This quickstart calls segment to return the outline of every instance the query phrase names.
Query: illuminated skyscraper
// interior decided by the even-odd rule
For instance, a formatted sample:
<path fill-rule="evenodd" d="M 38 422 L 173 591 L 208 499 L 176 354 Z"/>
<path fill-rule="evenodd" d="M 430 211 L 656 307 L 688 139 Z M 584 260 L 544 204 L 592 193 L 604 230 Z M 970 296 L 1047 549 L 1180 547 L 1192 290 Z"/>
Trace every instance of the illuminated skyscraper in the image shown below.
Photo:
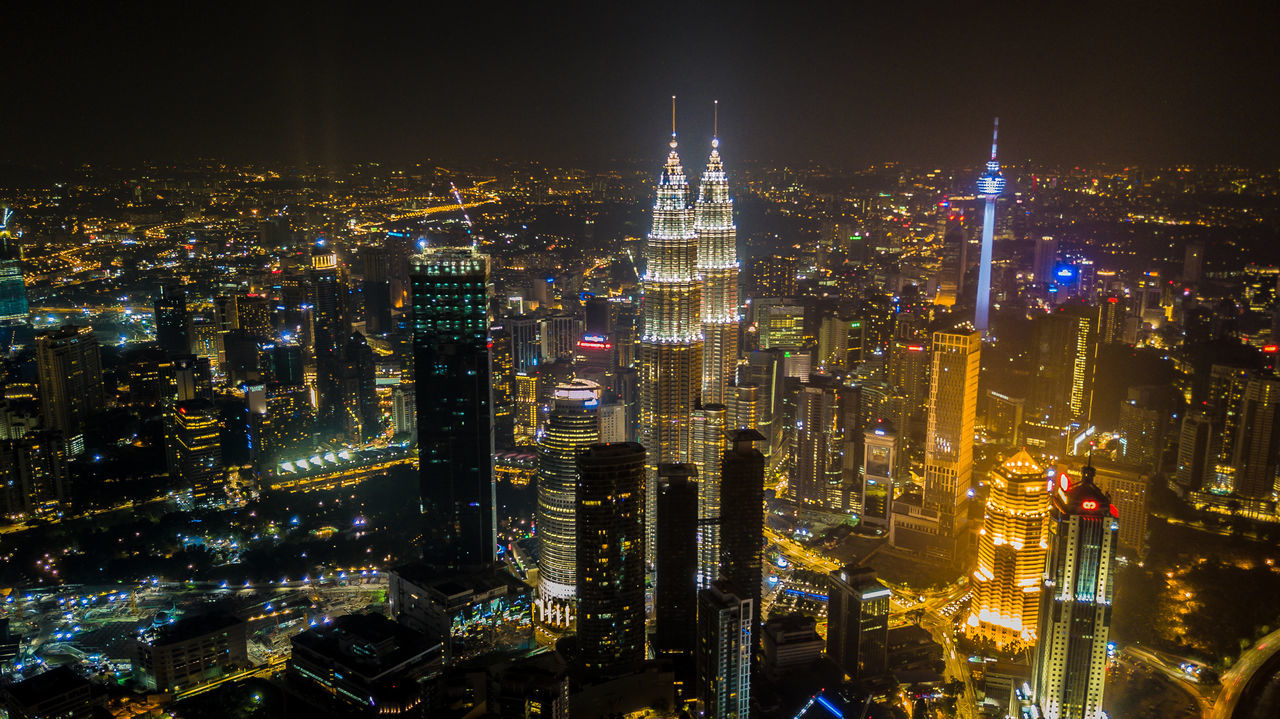
<path fill-rule="evenodd" d="M 1033 666 L 1032 697 L 1046 719 L 1099 719 L 1104 716 L 1102 707 L 1111 619 L 1118 524 L 1108 496 L 1093 482 L 1093 467 L 1083 468 L 1079 482 L 1073 483 L 1066 473 L 1059 474 L 1053 491 L 1048 526 L 1048 556 L 1043 575 L 1036 660 Z"/>
<path fill-rule="evenodd" d="M 656 654 L 674 656 L 691 656 L 694 647 L 691 638 L 696 630 L 699 550 L 698 541 L 698 503 L 697 468 L 690 464 L 664 464 L 659 467 L 659 493 L 656 523 L 656 539 L 657 543 L 654 594 L 655 633 L 652 643 Z"/>
<path fill-rule="evenodd" d="M 938 525 L 933 552 L 940 559 L 955 561 L 964 555 L 968 529 L 968 498 L 972 486 L 973 452 L 981 342 L 981 333 L 957 334 L 935 332 L 932 340 L 933 356 L 925 460 L 924 508 L 937 513 Z"/>
<path fill-rule="evenodd" d="M 29 313 L 25 282 L 23 277 L 21 249 L 8 225 L 13 212 L 7 208 L 0 208 L 0 322 L 26 322 Z"/>
<path fill-rule="evenodd" d="M 319 240 L 312 252 L 311 269 L 313 352 L 316 364 L 316 392 L 319 420 L 324 436 L 328 437 L 342 430 L 345 424 L 343 381 L 345 350 L 351 331 L 346 272 L 335 250 L 326 247 L 324 240 Z M 238 301 L 233 296 L 219 314 L 224 333 L 239 328 Z"/>
<path fill-rule="evenodd" d="M 978 332 L 985 334 L 988 328 L 990 296 L 991 294 L 991 271 L 996 204 L 998 196 L 1004 191 L 1005 181 L 1000 172 L 1000 167 L 997 157 L 998 117 L 993 130 L 993 141 L 990 159 L 987 164 L 986 172 L 978 178 L 978 193 L 985 198 L 985 207 L 979 269 L 974 325 Z"/>
<path fill-rule="evenodd" d="M 827 657 L 847 675 L 856 679 L 874 676 L 884 673 L 887 668 L 887 638 L 891 591 L 876 576 L 874 569 L 867 567 L 845 567 L 830 573 L 827 643 Z"/>
<path fill-rule="evenodd" d="M 697 273 L 698 242 L 685 174 L 678 154 L 673 122 L 670 150 L 658 187 L 653 213 L 653 229 L 648 237 L 645 273 L 643 277 L 643 335 L 641 341 L 640 414 L 640 442 L 647 451 L 645 486 L 649 560 L 653 562 L 653 536 L 657 486 L 656 473 L 658 464 L 689 462 L 692 443 L 691 415 L 696 406 L 701 383 L 703 339 L 699 316 L 702 283 Z"/>
<path fill-rule="evenodd" d="M 695 410 L 692 417 L 693 425 L 693 440 L 692 459 L 697 468 L 698 514 L 698 588 L 705 588 L 719 576 L 721 501 L 721 465 L 726 443 L 727 409 L 723 404 L 707 404 Z"/>
<path fill-rule="evenodd" d="M 1235 483 L 1235 494 L 1250 499 L 1265 499 L 1272 495 L 1276 485 L 1275 478 L 1280 448 L 1280 379 L 1265 376 L 1250 378 L 1246 386 L 1240 406 L 1239 430 L 1234 449 Z"/>
<path fill-rule="evenodd" d="M 488 348 L 489 258 L 472 247 L 433 248 L 411 258 L 410 272 L 421 502 L 423 516 L 424 560 L 431 564 L 453 568 L 484 567 L 493 562 L 496 549 L 495 491 L 492 469 L 494 442 L 490 354 Z"/>
<path fill-rule="evenodd" d="M 161 288 L 161 293 L 154 304 L 154 320 L 156 328 L 157 343 L 159 347 L 172 355 L 184 355 L 191 352 L 193 323 L 187 308 L 185 292 L 181 286 L 166 286 Z"/>
<path fill-rule="evenodd" d="M 890 424 L 880 420 L 865 430 L 863 437 L 864 444 L 863 451 L 861 504 L 862 508 L 861 524 L 888 529 L 890 521 L 890 511 L 894 495 L 894 483 L 900 473 L 899 468 L 901 447 L 897 433 Z"/>
<path fill-rule="evenodd" d="M 750 691 L 754 635 L 758 630 L 757 611 L 751 594 L 740 589 L 727 580 L 720 580 L 698 593 L 697 628 L 697 694 L 701 711 L 699 715 L 708 719 L 749 719 L 751 702 Z"/>
<path fill-rule="evenodd" d="M 1033 322 L 1033 339 L 1032 358 L 1036 381 L 1031 386 L 1031 405 L 1034 418 L 1056 428 L 1065 428 L 1074 423 L 1088 423 L 1091 413 L 1097 346 L 1097 315 L 1087 306 L 1074 303 L 1058 307 L 1050 314 L 1037 316 Z"/>
<path fill-rule="evenodd" d="M 645 608 L 645 449 L 637 443 L 595 444 L 579 455 L 575 516 L 577 532 L 577 624 L 582 671 L 587 682 L 625 675 L 640 668 L 646 655 Z"/>
<path fill-rule="evenodd" d="M 1045 531 L 1049 502 L 1045 470 L 1024 449 L 997 466 L 990 473 L 990 491 L 978 544 L 977 567 L 973 573 L 973 595 L 968 623 L 976 635 L 988 638 L 1002 649 L 1014 644 L 1028 646 L 1035 641 L 1040 599 L 1040 586 L 1047 549 Z"/>
<path fill-rule="evenodd" d="M 790 480 L 790 487 L 795 501 L 800 504 L 825 508 L 839 506 L 838 499 L 842 476 L 840 453 L 843 438 L 838 431 L 839 405 L 836 383 L 828 376 L 819 375 L 800 387 L 797 399 L 796 420 L 792 443 L 794 462 Z"/>
<path fill-rule="evenodd" d="M 223 463 L 221 449 L 221 435 L 224 425 L 217 407 L 204 399 L 174 403 L 168 412 L 166 432 L 167 455 L 170 478 L 182 492 L 190 492 L 194 503 L 201 505 L 215 500 L 223 472 Z"/>
<path fill-rule="evenodd" d="M 546 429 L 538 441 L 538 466 L 536 527 L 538 542 L 538 596 L 536 604 L 536 618 L 541 626 L 553 631 L 572 627 L 575 584 L 576 553 L 574 509 L 577 478 L 577 455 L 599 440 L 600 385 L 586 380 L 575 380 L 556 387 L 553 393 L 552 406 Z"/>
<path fill-rule="evenodd" d="M 720 529 L 720 577 L 730 582 L 752 600 L 752 607 L 760 607 L 763 573 L 765 457 L 756 447 L 765 439 L 759 432 L 751 429 L 742 429 L 729 432 L 722 465 L 721 508 L 722 523 Z M 758 645 L 759 633 L 754 626 L 752 631 L 753 643 Z"/>
<path fill-rule="evenodd" d="M 706 404 L 725 404 L 726 389 L 732 382 L 738 354 L 739 326 L 737 287 L 739 268 L 736 250 L 736 228 L 733 223 L 733 204 L 729 195 L 728 182 L 718 151 L 719 139 L 713 136 L 711 153 L 701 181 L 698 199 L 695 208 L 695 228 L 698 236 L 697 271 L 703 280 L 701 315 L 702 332 L 705 340 L 703 355 L 702 402 Z"/>
<path fill-rule="evenodd" d="M 36 336 L 36 358 L 42 411 L 46 428 L 61 431 L 69 443 L 83 431 L 87 418 L 105 409 L 105 398 L 100 348 L 90 326 L 65 325 L 59 329 L 42 332 Z"/>

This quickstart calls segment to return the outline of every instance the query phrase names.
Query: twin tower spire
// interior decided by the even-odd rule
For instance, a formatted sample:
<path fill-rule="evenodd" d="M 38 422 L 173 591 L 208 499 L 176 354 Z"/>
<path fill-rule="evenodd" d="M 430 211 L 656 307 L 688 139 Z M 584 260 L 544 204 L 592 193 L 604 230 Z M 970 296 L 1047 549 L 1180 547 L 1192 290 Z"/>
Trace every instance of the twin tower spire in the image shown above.
<path fill-rule="evenodd" d="M 704 407 L 724 405 L 737 361 L 739 320 L 737 291 L 738 271 L 733 206 L 715 135 L 696 201 L 691 203 L 690 186 L 680 159 L 675 129 L 675 99 L 673 95 L 670 149 L 656 192 L 652 230 L 647 239 L 643 288 L 640 387 L 640 441 L 647 449 L 646 505 L 650 519 L 655 515 L 658 465 L 694 462 L 694 414 Z M 652 562 L 653 528 L 649 521 L 649 557 Z"/>

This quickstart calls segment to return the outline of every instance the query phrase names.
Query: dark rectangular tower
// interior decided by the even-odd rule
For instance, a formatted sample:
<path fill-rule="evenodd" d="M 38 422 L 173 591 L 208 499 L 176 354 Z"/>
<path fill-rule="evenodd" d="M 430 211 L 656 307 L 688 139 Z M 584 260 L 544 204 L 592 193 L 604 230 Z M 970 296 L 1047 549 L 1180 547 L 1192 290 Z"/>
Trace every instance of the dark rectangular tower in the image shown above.
<path fill-rule="evenodd" d="M 423 558 L 430 564 L 460 569 L 482 567 L 493 563 L 495 552 L 495 493 L 492 470 L 493 436 L 490 352 L 488 348 L 489 258 L 472 247 L 434 248 L 412 258 L 410 274 L 421 497 L 424 541 Z"/>

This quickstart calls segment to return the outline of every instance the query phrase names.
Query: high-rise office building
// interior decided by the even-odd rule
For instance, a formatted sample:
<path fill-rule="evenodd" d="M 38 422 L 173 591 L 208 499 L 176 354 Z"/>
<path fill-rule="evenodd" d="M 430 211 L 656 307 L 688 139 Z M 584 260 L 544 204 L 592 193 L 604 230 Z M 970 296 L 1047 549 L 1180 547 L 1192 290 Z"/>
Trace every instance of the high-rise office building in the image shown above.
<path fill-rule="evenodd" d="M 541 361 L 542 353 L 542 346 L 541 321 L 535 317 L 522 315 L 507 318 L 504 323 L 511 336 L 512 352 L 515 373 L 534 374 Z"/>
<path fill-rule="evenodd" d="M 887 638 L 891 591 L 876 578 L 875 571 L 868 567 L 846 567 L 830 572 L 828 610 L 827 656 L 846 675 L 856 680 L 878 675 L 887 671 Z"/>
<path fill-rule="evenodd" d="M 932 335 L 933 356 L 928 423 L 925 448 L 924 507 L 937 513 L 939 523 L 932 553 L 939 559 L 954 562 L 965 556 L 968 530 L 968 497 L 972 487 L 973 451 L 981 341 L 981 333 L 959 334 L 937 332 Z"/>
<path fill-rule="evenodd" d="M 659 466 L 659 483 L 656 524 L 656 566 L 654 592 L 655 633 L 653 643 L 655 652 L 661 655 L 691 655 L 693 648 L 692 638 L 697 628 L 697 607 L 699 550 L 698 541 L 699 518 L 697 468 L 691 464 L 665 464 Z"/>
<path fill-rule="evenodd" d="M 1211 413 L 1206 411 L 1193 411 L 1187 413 L 1181 423 L 1178 444 L 1177 463 L 1173 480 L 1174 485 L 1181 494 L 1202 489 L 1213 478 L 1215 458 L 1217 453 L 1216 444 L 1221 440 L 1217 437 L 1215 419 Z"/>
<path fill-rule="evenodd" d="M 174 485 L 182 492 L 189 492 L 194 503 L 200 505 L 216 501 L 223 474 L 223 462 L 221 440 L 224 424 L 218 408 L 204 399 L 174 403 L 169 409 L 166 424 L 166 441 L 169 475 Z"/>
<path fill-rule="evenodd" d="M 678 155 L 674 129 L 669 153 L 658 187 L 653 213 L 653 228 L 646 245 L 646 267 L 642 282 L 644 294 L 640 384 L 640 442 L 648 452 L 645 490 L 649 537 L 652 541 L 657 488 L 656 475 L 658 464 L 689 462 L 692 443 L 691 415 L 696 406 L 701 385 L 703 338 L 699 318 L 702 284 L 697 272 L 698 242 L 685 174 Z M 649 561 L 653 560 L 651 540 Z"/>
<path fill-rule="evenodd" d="M 861 503 L 862 507 L 861 523 L 867 526 L 889 528 L 895 481 L 900 474 L 901 450 L 898 434 L 890 423 L 879 421 L 863 432 L 863 450 Z"/>
<path fill-rule="evenodd" d="M 343 383 L 345 348 L 351 333 L 348 290 L 345 267 L 340 263 L 337 253 L 321 239 L 312 250 L 310 276 L 312 315 L 312 344 L 316 367 L 316 394 L 319 420 L 323 433 L 330 435 L 341 432 L 346 424 L 345 419 Z M 238 297 L 231 305 L 235 317 L 234 328 L 239 328 Z"/>
<path fill-rule="evenodd" d="M 991 294 L 991 271 L 997 199 L 1004 189 L 1006 181 L 1001 174 L 997 155 L 998 117 L 994 125 L 991 157 L 986 166 L 986 172 L 978 178 L 978 192 L 985 200 L 982 241 L 980 255 L 974 327 L 980 334 L 987 333 L 989 322 L 989 309 Z"/>
<path fill-rule="evenodd" d="M 739 268 L 736 247 L 736 228 L 733 222 L 733 202 L 729 195 L 728 181 L 718 150 L 719 140 L 713 136 L 711 153 L 701 180 L 699 194 L 695 207 L 695 228 L 698 237 L 697 254 L 697 272 L 703 279 L 701 323 L 704 340 L 701 400 L 703 404 L 725 404 L 727 389 L 733 380 L 738 357 L 739 321 L 737 290 Z"/>
<path fill-rule="evenodd" d="M 344 351 L 344 362 L 342 376 L 342 394 L 344 401 L 343 417 L 346 435 L 359 443 L 368 442 L 382 433 L 382 413 L 377 395 L 376 380 L 376 360 L 372 350 L 363 334 L 355 332 L 348 338 Z"/>
<path fill-rule="evenodd" d="M 757 328 L 759 348 L 763 350 L 773 349 L 794 350 L 804 346 L 804 324 L 805 308 L 800 304 L 786 300 L 762 298 L 755 301 L 753 305 L 753 318 Z"/>
<path fill-rule="evenodd" d="M 538 594 L 535 606 L 536 618 L 542 630 L 554 633 L 573 627 L 573 604 L 576 584 L 575 497 L 577 482 L 577 456 L 588 447 L 600 441 L 599 413 L 601 389 L 598 384 L 585 380 L 576 380 L 556 387 L 553 393 L 552 407 L 545 431 L 538 440 L 536 531 L 538 542 Z"/>
<path fill-rule="evenodd" d="M 720 524 L 720 577 L 729 581 L 750 599 L 753 607 L 759 607 L 763 577 L 763 560 L 764 524 L 763 520 L 765 457 L 756 447 L 765 437 L 753 429 L 740 429 L 728 432 L 728 447 L 724 455 L 721 472 L 721 517 L 728 519 Z M 753 629 L 753 642 L 758 642 L 758 632 Z"/>
<path fill-rule="evenodd" d="M 1012 645 L 1026 647 L 1035 642 L 1040 602 L 1040 585 L 1046 553 L 1045 535 L 1049 504 L 1045 469 L 1023 449 L 992 469 L 988 499 L 978 541 L 977 564 L 971 583 L 973 593 L 968 625 L 975 635 L 987 638 L 1003 649 Z"/>
<path fill-rule="evenodd" d="M 555 315 L 542 320 L 541 337 L 541 356 L 546 363 L 559 359 L 568 359 L 572 358 L 574 350 L 583 334 L 582 328 L 583 324 L 581 320 L 571 315 Z"/>
<path fill-rule="evenodd" d="M 783 414 L 782 397 L 783 393 L 782 352 L 775 350 L 771 351 L 756 351 L 748 354 L 746 363 L 739 368 L 738 386 L 753 385 L 757 388 L 755 395 L 758 400 L 755 428 L 768 440 L 759 448 L 766 457 L 770 457 L 774 451 L 780 450 L 783 436 Z"/>
<path fill-rule="evenodd" d="M 10 323 L 27 321 L 29 312 L 27 294 L 23 275 L 21 247 L 14 236 L 9 224 L 13 212 L 6 207 L 0 209 L 0 322 Z"/>
<path fill-rule="evenodd" d="M 796 420 L 793 435 L 793 469 L 790 479 L 790 485 L 794 499 L 799 504 L 828 508 L 840 505 L 837 501 L 842 479 L 840 455 L 843 439 L 839 431 L 839 406 L 836 382 L 831 377 L 818 375 L 800 387 L 797 399 Z"/>
<path fill-rule="evenodd" d="M 1088 423 L 1091 413 L 1097 343 L 1096 313 L 1085 305 L 1071 304 L 1058 307 L 1052 313 L 1036 317 L 1033 324 L 1032 366 L 1036 381 L 1032 384 L 1030 401 L 1033 417 L 1054 427 L 1065 428 L 1074 423 Z"/>
<path fill-rule="evenodd" d="M 646 642 L 645 631 L 645 469 L 646 455 L 644 447 L 637 443 L 595 444 L 579 455 L 575 506 L 577 557 L 577 627 L 584 680 L 588 683 L 630 673 L 639 668 L 645 659 Z"/>
<path fill-rule="evenodd" d="M 895 388 L 906 398 L 908 415 L 918 421 L 927 416 L 929 395 L 931 356 L 925 342 L 918 338 L 893 340 L 890 346 L 887 379 L 888 383 Z M 903 427 L 904 432 L 910 428 Z"/>
<path fill-rule="evenodd" d="M 1035 283 L 1042 286 L 1053 281 L 1053 274 L 1057 261 L 1058 247 L 1059 243 L 1057 237 L 1045 235 L 1036 242 L 1034 247 L 1032 271 Z"/>
<path fill-rule="evenodd" d="M 693 442 L 692 461 L 697 468 L 698 546 L 697 576 L 699 588 L 705 588 L 718 577 L 720 554 L 721 488 L 721 466 L 726 443 L 727 407 L 719 404 L 707 404 L 695 410 L 692 417 L 693 425 Z"/>
<path fill-rule="evenodd" d="M 755 256 L 751 262 L 751 297 L 757 299 L 766 297 L 775 298 L 796 296 L 798 260 L 795 256 L 776 255 Z"/>
<path fill-rule="evenodd" d="M 534 443 L 539 423 L 538 379 L 535 368 L 534 373 L 517 373 L 514 378 L 514 401 L 515 405 L 514 426 L 514 440 L 517 445 Z"/>
<path fill-rule="evenodd" d="M 1241 402 L 1238 435 L 1234 449 L 1235 484 L 1233 493 L 1244 498 L 1257 499 L 1269 497 L 1276 488 L 1277 457 L 1280 452 L 1280 379 L 1268 376 L 1252 377 L 1245 388 Z"/>
<path fill-rule="evenodd" d="M 68 478 L 67 448 L 60 431 L 32 430 L 0 441 L 0 514 L 14 522 L 34 518 L 51 518 L 60 515 L 69 489 Z"/>
<path fill-rule="evenodd" d="M 105 397 L 100 349 L 90 326 L 65 325 L 58 329 L 39 333 L 36 337 L 36 359 L 42 411 L 46 428 L 59 431 L 69 440 L 82 433 L 87 419 L 105 408 Z"/>
<path fill-rule="evenodd" d="M 754 383 L 748 382 L 740 382 L 732 386 L 727 404 L 727 412 L 726 427 L 733 429 L 759 429 L 760 403 L 760 387 Z"/>
<path fill-rule="evenodd" d="M 1048 556 L 1043 574 L 1036 659 L 1033 666 L 1032 697 L 1045 719 L 1101 719 L 1112 606 L 1118 524 L 1108 496 L 1093 481 L 1093 467 L 1085 467 L 1078 480 L 1061 473 L 1051 494 L 1051 507 L 1048 525 Z"/>
<path fill-rule="evenodd" d="M 183 355 L 191 352 L 192 333 L 193 329 L 192 318 L 188 311 L 184 289 L 179 286 L 164 286 L 155 302 L 154 311 L 157 343 L 161 349 L 173 355 Z"/>
<path fill-rule="evenodd" d="M 411 258 L 411 293 L 420 480 L 425 547 L 423 557 L 427 562 L 452 567 L 475 567 L 491 565 L 496 551 L 495 490 L 492 471 L 493 441 L 491 366 L 487 342 L 489 322 L 489 258 L 474 247 L 435 247 Z"/>
<path fill-rule="evenodd" d="M 698 593 L 697 628 L 697 695 L 700 709 L 699 716 L 709 719 L 749 719 L 751 702 L 751 665 L 758 627 L 757 607 L 750 595 L 726 580 L 718 580 Z"/>

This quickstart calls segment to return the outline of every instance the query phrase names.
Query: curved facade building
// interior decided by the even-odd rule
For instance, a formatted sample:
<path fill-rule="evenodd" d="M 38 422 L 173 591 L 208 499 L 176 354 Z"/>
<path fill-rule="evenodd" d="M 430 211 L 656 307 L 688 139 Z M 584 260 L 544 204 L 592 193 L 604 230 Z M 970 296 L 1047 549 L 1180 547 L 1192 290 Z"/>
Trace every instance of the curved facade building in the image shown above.
<path fill-rule="evenodd" d="M 698 237 L 697 270 L 703 281 L 701 311 L 701 321 L 704 343 L 702 370 L 701 400 L 703 404 L 727 404 L 726 392 L 733 379 L 739 348 L 738 279 L 739 267 L 736 250 L 736 228 L 733 222 L 733 204 L 729 194 L 727 177 L 718 151 L 719 141 L 713 138 L 711 154 L 701 180 L 699 194 L 695 207 L 695 229 Z"/>
<path fill-rule="evenodd" d="M 552 406 L 547 425 L 538 442 L 536 531 L 538 539 L 538 595 L 535 607 L 535 618 L 542 629 L 553 632 L 571 629 L 574 621 L 573 606 L 576 593 L 576 545 L 575 512 L 578 455 L 599 440 L 599 411 L 601 388 L 597 383 L 579 379 L 556 386 L 553 391 Z"/>

